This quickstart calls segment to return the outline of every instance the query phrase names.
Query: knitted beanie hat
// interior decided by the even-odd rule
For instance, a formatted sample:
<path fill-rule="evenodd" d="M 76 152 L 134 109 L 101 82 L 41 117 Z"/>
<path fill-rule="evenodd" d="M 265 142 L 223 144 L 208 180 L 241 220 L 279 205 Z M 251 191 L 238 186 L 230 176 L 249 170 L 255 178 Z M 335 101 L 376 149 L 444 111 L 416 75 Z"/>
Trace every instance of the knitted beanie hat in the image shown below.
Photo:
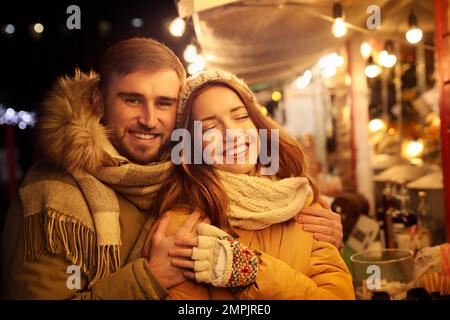
<path fill-rule="evenodd" d="M 199 73 L 188 78 L 180 92 L 178 108 L 177 109 L 177 127 L 181 126 L 181 121 L 186 108 L 186 104 L 192 94 L 196 89 L 205 84 L 212 81 L 217 80 L 227 80 L 232 81 L 236 83 L 247 91 L 253 100 L 256 102 L 256 99 L 253 93 L 244 81 L 240 79 L 233 74 L 232 73 L 220 70 L 207 70 Z"/>

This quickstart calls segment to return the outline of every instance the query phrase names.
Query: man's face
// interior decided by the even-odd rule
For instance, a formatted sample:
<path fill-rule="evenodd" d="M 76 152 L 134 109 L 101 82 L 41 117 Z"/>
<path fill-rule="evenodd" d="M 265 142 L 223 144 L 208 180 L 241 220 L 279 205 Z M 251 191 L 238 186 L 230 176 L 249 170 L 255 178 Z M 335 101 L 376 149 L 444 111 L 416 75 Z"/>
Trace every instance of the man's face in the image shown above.
<path fill-rule="evenodd" d="M 170 69 L 165 69 L 154 72 L 145 72 L 139 71 L 121 77 L 117 75 L 112 76 L 108 85 L 105 100 L 105 112 L 104 119 L 109 128 L 113 130 L 111 139 L 118 152 L 134 163 L 141 164 L 147 164 L 158 160 L 163 148 L 169 143 L 171 134 L 175 127 L 178 96 L 181 84 L 176 72 Z"/>

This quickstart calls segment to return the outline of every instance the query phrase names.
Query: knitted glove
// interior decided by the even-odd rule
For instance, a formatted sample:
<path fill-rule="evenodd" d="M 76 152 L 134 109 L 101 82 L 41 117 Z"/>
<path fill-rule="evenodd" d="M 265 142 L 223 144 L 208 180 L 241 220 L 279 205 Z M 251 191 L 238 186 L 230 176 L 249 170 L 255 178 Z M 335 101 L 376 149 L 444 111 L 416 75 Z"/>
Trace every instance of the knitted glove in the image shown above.
<path fill-rule="evenodd" d="M 216 227 L 204 223 L 200 223 L 197 228 L 198 236 L 198 246 L 193 249 L 192 258 L 194 261 L 194 269 L 196 281 L 199 282 L 209 283 L 216 287 L 224 287 L 235 288 L 247 286 L 255 281 L 259 266 L 258 257 L 252 250 L 241 244 L 230 235 Z"/>

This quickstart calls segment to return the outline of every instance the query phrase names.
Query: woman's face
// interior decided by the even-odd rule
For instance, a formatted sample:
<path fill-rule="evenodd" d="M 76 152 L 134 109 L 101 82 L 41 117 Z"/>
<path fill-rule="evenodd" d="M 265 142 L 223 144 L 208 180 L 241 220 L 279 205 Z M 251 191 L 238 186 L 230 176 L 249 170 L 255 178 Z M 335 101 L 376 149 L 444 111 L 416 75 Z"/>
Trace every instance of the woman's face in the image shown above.
<path fill-rule="evenodd" d="M 212 163 L 213 167 L 222 170 L 239 174 L 254 174 L 256 170 L 256 165 L 259 152 L 259 140 L 256 128 L 249 116 L 246 107 L 238 95 L 232 90 L 226 87 L 220 86 L 215 86 L 204 90 L 195 100 L 193 104 L 192 115 L 194 121 L 201 121 L 201 125 L 203 136 L 202 140 L 203 158 L 205 160 L 205 153 L 211 153 L 213 158 Z"/>

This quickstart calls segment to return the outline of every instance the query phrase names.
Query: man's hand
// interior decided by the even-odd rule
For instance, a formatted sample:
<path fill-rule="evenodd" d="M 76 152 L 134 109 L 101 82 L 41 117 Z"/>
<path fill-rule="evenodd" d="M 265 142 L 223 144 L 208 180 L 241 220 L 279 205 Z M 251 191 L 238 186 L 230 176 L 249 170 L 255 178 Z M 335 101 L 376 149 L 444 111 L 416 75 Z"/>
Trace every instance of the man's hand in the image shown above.
<path fill-rule="evenodd" d="M 174 235 L 168 236 L 166 234 L 171 218 L 170 213 L 165 213 L 160 221 L 158 226 L 151 240 L 151 245 L 149 239 L 148 239 L 144 247 L 144 256 L 148 256 L 149 265 L 154 275 L 166 289 L 168 289 L 183 282 L 188 279 L 184 275 L 185 269 L 175 266 L 172 262 L 173 258 L 169 256 L 169 252 L 177 248 L 175 242 L 187 239 L 196 239 L 196 227 L 202 214 L 195 210 L 185 221 L 183 224 Z M 187 262 L 191 259 L 183 259 Z"/>
<path fill-rule="evenodd" d="M 318 198 L 318 203 L 324 208 L 314 208 L 310 207 L 301 210 L 297 217 L 297 221 L 302 224 L 305 231 L 312 232 L 315 239 L 317 240 L 329 242 L 339 249 L 342 243 L 343 233 L 343 229 L 340 215 L 332 211 L 328 203 L 322 198 Z"/>

